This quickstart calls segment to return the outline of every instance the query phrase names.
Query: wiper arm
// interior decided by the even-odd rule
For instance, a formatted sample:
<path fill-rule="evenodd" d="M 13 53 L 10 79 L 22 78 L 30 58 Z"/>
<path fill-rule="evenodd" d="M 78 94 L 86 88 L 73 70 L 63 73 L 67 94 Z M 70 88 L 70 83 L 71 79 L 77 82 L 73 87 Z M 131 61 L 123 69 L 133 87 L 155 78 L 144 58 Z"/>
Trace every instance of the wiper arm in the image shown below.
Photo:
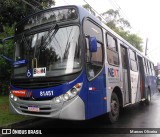
<path fill-rule="evenodd" d="M 29 46 L 24 35 L 24 32 L 22 35 L 22 39 L 24 42 L 27 48 L 29 49 Z"/>
<path fill-rule="evenodd" d="M 52 25 L 48 32 L 44 37 L 44 39 L 41 44 L 40 48 L 44 48 L 43 49 L 48 45 L 49 41 L 46 40 L 48 39 L 53 40 L 51 38 L 56 34 L 59 28 L 58 24 L 53 24 L 53 27 Z M 50 36 L 49 37 L 50 33 L 54 30 L 54 33 Z"/>

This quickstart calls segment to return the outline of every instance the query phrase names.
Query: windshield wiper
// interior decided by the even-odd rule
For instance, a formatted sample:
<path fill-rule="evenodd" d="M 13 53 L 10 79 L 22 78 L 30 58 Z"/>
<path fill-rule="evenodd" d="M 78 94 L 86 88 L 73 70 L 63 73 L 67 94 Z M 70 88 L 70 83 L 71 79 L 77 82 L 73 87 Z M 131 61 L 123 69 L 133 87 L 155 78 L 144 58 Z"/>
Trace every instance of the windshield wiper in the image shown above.
<path fill-rule="evenodd" d="M 44 39 L 41 43 L 40 48 L 45 49 L 49 42 L 52 40 L 53 36 L 55 36 L 55 35 L 57 32 L 59 28 L 58 24 L 53 24 L 53 27 L 52 25 L 48 32 L 44 37 Z M 53 34 L 51 36 L 50 33 L 54 30 Z M 49 39 L 48 41 L 46 40 Z"/>
<path fill-rule="evenodd" d="M 22 35 L 22 39 L 24 42 L 27 48 L 29 49 L 29 46 L 26 40 L 24 33 Z"/>

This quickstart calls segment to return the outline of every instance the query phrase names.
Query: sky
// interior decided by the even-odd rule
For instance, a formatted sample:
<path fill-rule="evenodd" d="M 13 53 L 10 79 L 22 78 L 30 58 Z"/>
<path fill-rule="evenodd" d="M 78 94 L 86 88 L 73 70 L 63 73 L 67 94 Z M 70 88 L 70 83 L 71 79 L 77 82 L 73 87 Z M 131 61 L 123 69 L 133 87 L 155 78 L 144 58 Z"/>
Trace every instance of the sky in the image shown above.
<path fill-rule="evenodd" d="M 146 41 L 147 37 L 148 39 L 148 46 L 147 50 L 148 56 L 154 63 L 156 66 L 159 61 L 160 63 L 160 43 L 159 41 L 160 37 L 159 33 L 160 29 L 160 15 L 159 17 L 160 10 L 159 5 L 160 1 L 158 0 L 56 0 L 56 6 L 66 5 L 73 4 L 80 5 L 87 4 L 83 1 L 85 1 L 91 5 L 98 13 L 102 13 L 108 10 L 108 9 L 112 9 L 116 10 L 119 9 L 122 17 L 128 20 L 130 23 L 132 27 L 134 33 L 138 34 L 143 40 L 143 51 L 145 51 Z"/>

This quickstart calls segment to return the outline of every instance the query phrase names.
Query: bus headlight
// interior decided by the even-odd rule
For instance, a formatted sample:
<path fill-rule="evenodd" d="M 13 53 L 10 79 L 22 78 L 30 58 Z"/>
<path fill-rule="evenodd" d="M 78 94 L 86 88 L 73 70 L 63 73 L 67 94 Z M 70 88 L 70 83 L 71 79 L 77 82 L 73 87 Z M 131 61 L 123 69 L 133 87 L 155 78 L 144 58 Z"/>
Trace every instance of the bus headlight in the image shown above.
<path fill-rule="evenodd" d="M 71 94 L 74 96 L 78 94 L 78 90 L 76 88 L 72 88 L 71 90 Z"/>
<path fill-rule="evenodd" d="M 11 92 L 10 96 L 13 100 L 14 96 Z"/>
<path fill-rule="evenodd" d="M 64 101 L 67 101 L 70 97 L 68 93 L 65 93 L 63 96 Z"/>
<path fill-rule="evenodd" d="M 61 102 L 61 98 L 60 97 L 56 97 L 55 99 L 55 103 L 60 103 Z"/>
<path fill-rule="evenodd" d="M 17 101 L 18 98 L 15 96 L 14 97 L 14 101 Z"/>
<path fill-rule="evenodd" d="M 73 98 L 77 95 L 78 95 L 79 91 L 80 92 L 82 85 L 82 83 L 78 83 L 75 85 L 69 90 L 65 93 L 61 95 L 54 98 L 54 102 L 57 103 L 61 103 L 63 101 L 67 101 Z"/>

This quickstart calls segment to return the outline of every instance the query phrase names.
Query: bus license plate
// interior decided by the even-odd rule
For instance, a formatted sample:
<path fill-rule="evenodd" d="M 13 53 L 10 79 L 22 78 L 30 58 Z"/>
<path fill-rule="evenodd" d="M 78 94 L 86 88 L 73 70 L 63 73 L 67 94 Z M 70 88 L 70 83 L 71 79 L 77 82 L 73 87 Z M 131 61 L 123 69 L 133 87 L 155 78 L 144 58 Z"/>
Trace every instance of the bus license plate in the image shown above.
<path fill-rule="evenodd" d="M 35 106 L 30 106 L 29 105 L 28 110 L 34 112 L 39 112 L 39 108 Z"/>

